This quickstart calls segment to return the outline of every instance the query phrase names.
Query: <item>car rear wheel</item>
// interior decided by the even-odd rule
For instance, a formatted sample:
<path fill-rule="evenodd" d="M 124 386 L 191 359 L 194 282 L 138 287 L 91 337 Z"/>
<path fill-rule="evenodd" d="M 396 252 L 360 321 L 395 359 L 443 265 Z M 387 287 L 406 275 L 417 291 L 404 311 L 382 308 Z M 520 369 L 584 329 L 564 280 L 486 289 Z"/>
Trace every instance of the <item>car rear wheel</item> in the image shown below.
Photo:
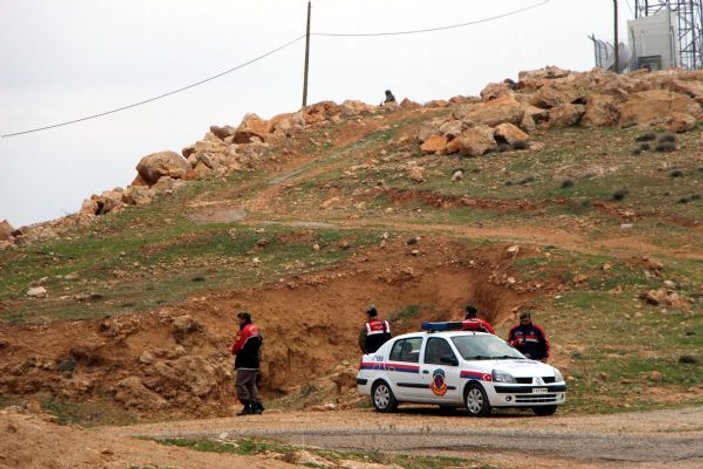
<path fill-rule="evenodd" d="M 373 405 L 376 411 L 385 413 L 394 411 L 397 407 L 398 403 L 389 385 L 384 381 L 379 381 L 373 386 L 372 393 L 372 397 Z"/>
<path fill-rule="evenodd" d="M 475 383 L 470 385 L 466 388 L 465 395 L 465 404 L 469 415 L 481 417 L 490 415 L 491 411 L 491 407 L 484 389 L 480 384 Z"/>
<path fill-rule="evenodd" d="M 554 405 L 549 405 L 547 406 L 537 406 L 532 408 L 532 409 L 536 415 L 541 416 L 546 416 L 553 415 L 556 411 L 558 406 Z"/>

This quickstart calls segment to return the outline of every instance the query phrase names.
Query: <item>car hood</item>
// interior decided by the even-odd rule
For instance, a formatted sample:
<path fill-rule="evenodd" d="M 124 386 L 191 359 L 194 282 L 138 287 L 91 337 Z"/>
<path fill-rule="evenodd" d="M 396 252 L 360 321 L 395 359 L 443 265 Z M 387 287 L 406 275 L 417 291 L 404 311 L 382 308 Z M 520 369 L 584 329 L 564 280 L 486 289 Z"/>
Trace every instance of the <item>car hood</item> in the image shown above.
<path fill-rule="evenodd" d="M 556 369 L 549 365 L 538 361 L 526 359 L 522 359 L 518 360 L 491 360 L 486 362 L 486 364 L 490 364 L 493 369 L 508 373 L 515 377 L 549 376 L 554 376 Z"/>

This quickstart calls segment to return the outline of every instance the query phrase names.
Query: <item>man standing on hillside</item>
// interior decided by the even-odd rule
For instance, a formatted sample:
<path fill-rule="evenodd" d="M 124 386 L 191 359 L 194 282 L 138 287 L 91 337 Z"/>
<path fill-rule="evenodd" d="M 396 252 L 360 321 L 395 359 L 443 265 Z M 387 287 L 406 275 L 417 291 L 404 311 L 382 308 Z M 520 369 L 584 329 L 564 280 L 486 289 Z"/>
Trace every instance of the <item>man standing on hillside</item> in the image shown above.
<path fill-rule="evenodd" d="M 532 322 L 530 311 L 523 311 L 519 313 L 520 323 L 511 328 L 508 339 L 508 343 L 529 358 L 546 362 L 549 356 L 550 350 L 550 346 L 542 327 Z"/>
<path fill-rule="evenodd" d="M 242 311 L 237 316 L 239 323 L 239 330 L 230 349 L 231 354 L 236 357 L 234 365 L 236 376 L 235 385 L 238 397 L 244 408 L 236 415 L 262 414 L 264 408 L 260 401 L 257 386 L 257 377 L 260 365 L 260 349 L 263 341 L 263 337 L 258 328 L 252 321 L 250 313 Z"/>
<path fill-rule="evenodd" d="M 363 354 L 373 353 L 377 351 L 385 342 L 391 338 L 390 326 L 388 321 L 378 319 L 378 311 L 374 305 L 369 305 L 366 310 L 368 320 L 361 328 L 359 336 L 359 346 Z"/>
<path fill-rule="evenodd" d="M 475 331 L 485 332 L 495 334 L 495 332 L 491 324 L 484 320 L 477 317 L 478 309 L 471 305 L 467 305 L 465 308 L 465 318 L 462 322 L 462 330 L 466 330 Z"/>

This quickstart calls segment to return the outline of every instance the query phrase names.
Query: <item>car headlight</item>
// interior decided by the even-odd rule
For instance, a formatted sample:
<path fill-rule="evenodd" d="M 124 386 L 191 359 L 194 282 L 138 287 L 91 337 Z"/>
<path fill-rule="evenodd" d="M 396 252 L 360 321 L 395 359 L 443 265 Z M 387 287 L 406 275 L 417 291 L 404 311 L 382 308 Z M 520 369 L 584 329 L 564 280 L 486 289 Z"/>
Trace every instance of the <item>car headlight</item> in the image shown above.
<path fill-rule="evenodd" d="M 561 373 L 558 369 L 554 369 L 555 375 L 555 380 L 556 382 L 560 382 L 564 381 L 563 375 Z"/>
<path fill-rule="evenodd" d="M 512 383 L 516 383 L 515 379 L 511 374 L 497 370 L 493 370 L 492 374 L 493 382 Z"/>

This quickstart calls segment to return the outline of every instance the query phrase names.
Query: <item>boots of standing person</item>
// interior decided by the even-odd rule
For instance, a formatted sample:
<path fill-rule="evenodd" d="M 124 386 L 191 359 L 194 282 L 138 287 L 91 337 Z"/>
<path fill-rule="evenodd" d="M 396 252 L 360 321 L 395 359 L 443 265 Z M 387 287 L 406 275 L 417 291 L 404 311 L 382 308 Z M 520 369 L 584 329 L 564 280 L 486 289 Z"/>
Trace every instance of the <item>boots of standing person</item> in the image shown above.
<path fill-rule="evenodd" d="M 262 414 L 262 413 L 265 409 L 261 402 L 255 402 L 253 405 L 253 413 L 256 414 Z"/>
<path fill-rule="evenodd" d="M 242 410 L 235 415 L 239 416 L 246 415 L 250 415 L 254 413 L 254 407 L 252 403 L 250 402 L 244 402 L 244 406 Z"/>

